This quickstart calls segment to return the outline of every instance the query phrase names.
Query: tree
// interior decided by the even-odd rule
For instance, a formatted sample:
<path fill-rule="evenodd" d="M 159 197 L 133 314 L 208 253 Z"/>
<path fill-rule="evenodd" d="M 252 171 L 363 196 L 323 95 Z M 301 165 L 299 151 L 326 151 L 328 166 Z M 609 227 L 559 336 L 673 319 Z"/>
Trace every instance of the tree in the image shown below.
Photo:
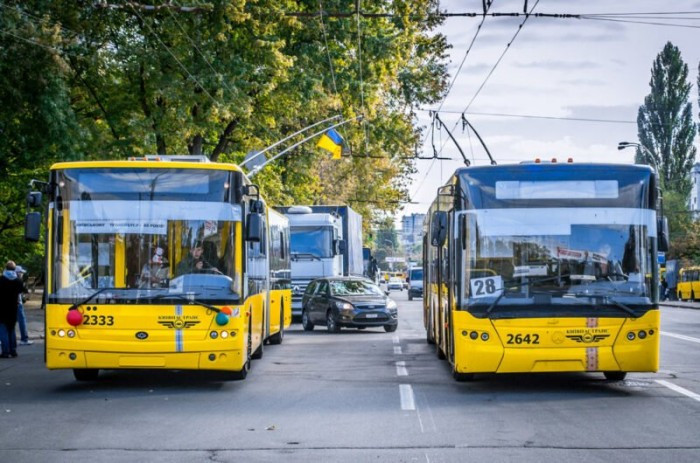
<path fill-rule="evenodd" d="M 30 164 L 44 171 L 51 162 L 71 156 L 88 159 L 116 159 L 147 154 L 204 154 L 214 161 L 240 163 L 248 151 L 264 147 L 301 128 L 337 113 L 348 119 L 363 113 L 365 122 L 342 127 L 346 148 L 341 161 L 332 160 L 310 142 L 266 168 L 256 178 L 270 204 L 317 203 L 348 203 L 369 219 L 376 211 L 395 212 L 406 197 L 409 178 L 415 168 L 411 159 L 420 141 L 419 129 L 414 125 L 416 107 L 436 101 L 446 88 L 446 42 L 442 35 L 431 32 L 440 20 L 429 13 L 437 8 L 437 0 L 381 0 L 363 3 L 361 10 L 372 13 L 392 13 L 392 17 L 318 17 L 318 0 L 213 0 L 193 3 L 197 7 L 185 10 L 175 2 L 76 2 L 65 0 L 7 1 L 0 12 L 3 30 L 0 54 L 22 46 L 12 57 L 3 59 L 2 66 L 36 67 L 22 85 L 3 85 L 0 105 L 11 121 L 12 102 L 25 109 L 13 121 L 31 128 L 23 137 L 35 144 L 40 140 L 47 149 L 17 149 L 25 157 L 46 162 Z M 45 126 L 32 120 L 42 94 L 55 103 L 45 106 L 56 113 Z M 351 11 L 352 3 L 339 0 L 324 0 L 325 11 Z M 44 91 L 34 83 L 43 79 L 53 84 Z M 292 11 L 310 14 L 304 19 L 286 14 Z M 22 60 L 40 53 L 42 59 Z M 21 199 L 11 199 L 21 210 Z"/>
<path fill-rule="evenodd" d="M 689 98 L 691 85 L 688 81 L 688 67 L 682 59 L 680 50 L 669 41 L 655 60 L 652 68 L 650 84 L 651 92 L 645 99 L 644 104 L 639 108 L 637 121 L 639 139 L 643 149 L 637 149 L 636 162 L 659 166 L 662 185 L 665 189 L 679 192 L 683 199 L 687 199 L 691 188 L 689 174 L 696 156 L 696 149 L 693 143 L 696 133 L 696 126 L 692 119 L 692 108 Z"/>

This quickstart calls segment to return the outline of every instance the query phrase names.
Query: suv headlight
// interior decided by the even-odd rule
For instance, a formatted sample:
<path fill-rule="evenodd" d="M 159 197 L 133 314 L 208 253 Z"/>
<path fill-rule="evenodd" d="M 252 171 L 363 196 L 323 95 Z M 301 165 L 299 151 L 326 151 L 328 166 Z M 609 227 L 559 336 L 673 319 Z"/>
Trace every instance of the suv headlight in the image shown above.
<path fill-rule="evenodd" d="M 388 299 L 387 301 L 386 308 L 390 310 L 394 310 L 397 309 L 397 305 L 395 301 L 391 299 Z"/>
<path fill-rule="evenodd" d="M 340 310 L 353 310 L 354 308 L 352 304 L 345 302 L 335 302 L 336 307 Z"/>

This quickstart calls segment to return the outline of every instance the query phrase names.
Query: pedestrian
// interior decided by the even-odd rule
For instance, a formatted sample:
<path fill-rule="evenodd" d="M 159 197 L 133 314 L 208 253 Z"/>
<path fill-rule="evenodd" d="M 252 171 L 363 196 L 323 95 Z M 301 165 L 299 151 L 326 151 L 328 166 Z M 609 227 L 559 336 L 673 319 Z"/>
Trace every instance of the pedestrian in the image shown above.
<path fill-rule="evenodd" d="M 20 345 L 32 345 L 34 342 L 29 339 L 25 314 L 24 310 L 25 294 L 29 293 L 24 281 L 24 277 L 27 272 L 22 266 L 16 265 L 15 271 L 19 280 L 23 285 L 23 291 L 18 300 L 18 305 L 17 322 L 20 334 Z"/>
<path fill-rule="evenodd" d="M 667 295 L 668 293 L 668 283 L 663 275 L 661 278 L 661 286 L 660 297 L 661 301 L 665 301 L 668 297 Z"/>
<path fill-rule="evenodd" d="M 15 331 L 15 325 L 17 320 L 18 306 L 18 299 L 22 293 L 23 289 L 23 284 L 19 278 L 17 278 L 16 265 L 12 260 L 6 263 L 5 269 L 0 279 L 0 341 L 2 344 L 0 358 L 4 358 L 17 357 L 17 345 Z"/>

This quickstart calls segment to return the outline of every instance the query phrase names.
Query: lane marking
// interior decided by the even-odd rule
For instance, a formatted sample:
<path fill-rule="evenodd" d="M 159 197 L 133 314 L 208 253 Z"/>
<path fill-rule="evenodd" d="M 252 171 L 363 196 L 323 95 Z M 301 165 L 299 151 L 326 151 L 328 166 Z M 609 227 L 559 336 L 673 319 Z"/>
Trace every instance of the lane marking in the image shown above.
<path fill-rule="evenodd" d="M 400 339 L 398 335 L 394 335 L 393 338 L 393 344 L 398 344 L 400 343 Z"/>
<path fill-rule="evenodd" d="M 700 344 L 700 338 L 697 338 L 683 335 L 664 331 L 661 331 L 661 334 L 667 336 L 687 341 L 698 343 Z"/>
<path fill-rule="evenodd" d="M 402 354 L 402 350 L 401 346 L 394 346 L 394 354 Z"/>
<path fill-rule="evenodd" d="M 401 405 L 402 410 L 415 410 L 415 403 L 413 391 L 412 386 L 408 384 L 400 384 L 399 387 L 400 391 Z"/>
<path fill-rule="evenodd" d="M 408 376 L 408 373 L 404 361 L 398 361 L 394 364 L 396 365 L 396 372 L 397 376 Z"/>
<path fill-rule="evenodd" d="M 670 382 L 663 380 L 654 380 L 658 383 L 674 391 L 684 395 L 693 399 L 700 402 L 700 394 L 697 394 L 691 391 Z"/>

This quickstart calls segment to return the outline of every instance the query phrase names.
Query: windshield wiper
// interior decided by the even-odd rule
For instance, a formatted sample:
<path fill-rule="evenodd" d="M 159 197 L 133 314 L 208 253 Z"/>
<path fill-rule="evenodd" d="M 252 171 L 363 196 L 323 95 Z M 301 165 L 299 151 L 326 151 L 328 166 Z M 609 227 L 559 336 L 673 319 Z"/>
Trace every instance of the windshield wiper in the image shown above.
<path fill-rule="evenodd" d="M 84 305 L 90 301 L 95 297 L 101 293 L 108 290 L 116 290 L 125 289 L 123 288 L 104 287 L 106 288 L 101 288 L 99 289 L 83 300 L 81 302 L 75 303 L 69 307 L 68 311 L 76 309 L 80 306 Z"/>
<path fill-rule="evenodd" d="M 308 253 L 292 252 L 291 255 L 294 260 L 298 260 L 299 257 L 309 257 L 313 259 L 314 260 L 321 260 L 321 258 L 312 253 Z"/>
<path fill-rule="evenodd" d="M 222 310 L 216 307 L 197 300 L 193 298 L 191 298 L 178 294 L 162 294 L 160 295 L 155 295 L 149 299 L 166 299 L 171 298 L 180 300 L 184 302 L 188 302 L 188 303 L 201 306 L 209 309 L 214 311 L 218 313 Z"/>
<path fill-rule="evenodd" d="M 597 294 L 570 294 L 566 296 L 569 297 L 574 296 L 572 297 L 578 298 L 587 297 L 593 299 L 602 299 L 602 301 L 595 303 L 617 308 L 620 310 L 625 312 L 635 318 L 639 315 L 631 308 L 625 304 L 615 299 L 610 298 L 606 295 Z"/>

